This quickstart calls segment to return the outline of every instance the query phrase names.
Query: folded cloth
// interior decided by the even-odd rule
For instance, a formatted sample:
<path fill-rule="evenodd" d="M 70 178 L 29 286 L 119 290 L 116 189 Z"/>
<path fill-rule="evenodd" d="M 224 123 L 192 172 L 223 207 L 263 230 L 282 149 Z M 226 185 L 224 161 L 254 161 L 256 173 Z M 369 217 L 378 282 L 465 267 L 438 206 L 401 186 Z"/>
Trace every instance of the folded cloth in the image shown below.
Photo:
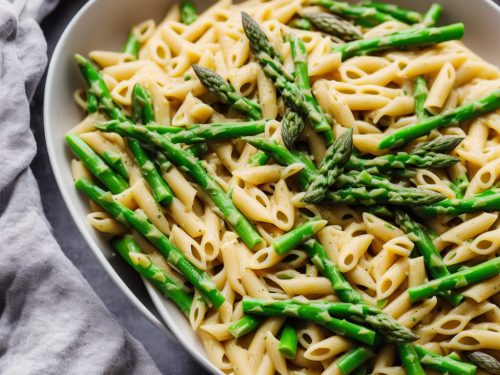
<path fill-rule="evenodd" d="M 142 346 L 122 328 L 94 293 L 81 275 L 64 255 L 53 237 L 43 213 L 37 184 L 28 166 L 35 155 L 36 147 L 29 125 L 29 102 L 46 65 L 46 44 L 37 22 L 55 6 L 56 1 L 38 0 L 17 0 L 12 3 L 5 0 L 0 0 L 0 373 L 4 375 L 33 374 L 159 374 L 158 370 Z"/>

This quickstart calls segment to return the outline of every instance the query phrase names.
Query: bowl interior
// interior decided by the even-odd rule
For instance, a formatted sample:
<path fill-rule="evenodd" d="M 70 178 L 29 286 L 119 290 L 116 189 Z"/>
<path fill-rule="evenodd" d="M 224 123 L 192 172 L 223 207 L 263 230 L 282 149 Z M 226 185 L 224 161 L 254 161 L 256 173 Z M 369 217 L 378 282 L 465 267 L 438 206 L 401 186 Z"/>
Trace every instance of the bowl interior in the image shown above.
<path fill-rule="evenodd" d="M 213 373 L 222 374 L 207 359 L 202 346 L 186 320 L 177 310 L 174 305 L 165 300 L 151 286 L 147 286 L 151 299 L 144 293 L 144 289 L 138 284 L 139 277 L 118 258 L 114 256 L 105 238 L 93 230 L 85 219 L 88 209 L 87 200 L 82 198 L 73 187 L 70 166 L 71 155 L 64 143 L 64 134 L 82 119 L 83 114 L 73 101 L 73 94 L 76 89 L 85 85 L 73 60 L 73 55 L 77 53 L 86 54 L 93 49 L 110 50 L 120 50 L 131 27 L 145 19 L 152 18 L 159 22 L 173 1 L 159 0 L 120 0 L 119 4 L 114 0 L 95 0 L 89 2 L 75 17 L 64 32 L 54 53 L 48 72 L 45 96 L 44 117 L 47 146 L 53 170 L 60 190 L 72 216 L 84 238 L 112 278 L 122 289 L 136 306 L 152 321 L 160 327 L 165 327 L 158 319 L 157 310 L 170 329 L 198 361 Z M 490 0 L 439 0 L 445 10 L 441 23 L 464 22 L 466 27 L 465 42 L 470 48 L 491 63 L 500 65 L 500 55 L 497 48 L 497 37 L 500 33 L 500 9 Z M 400 0 L 392 2 L 422 11 L 429 7 L 433 0 L 424 0 L 417 2 L 410 0 Z M 201 10 L 209 5 L 211 0 L 195 1 Z"/>

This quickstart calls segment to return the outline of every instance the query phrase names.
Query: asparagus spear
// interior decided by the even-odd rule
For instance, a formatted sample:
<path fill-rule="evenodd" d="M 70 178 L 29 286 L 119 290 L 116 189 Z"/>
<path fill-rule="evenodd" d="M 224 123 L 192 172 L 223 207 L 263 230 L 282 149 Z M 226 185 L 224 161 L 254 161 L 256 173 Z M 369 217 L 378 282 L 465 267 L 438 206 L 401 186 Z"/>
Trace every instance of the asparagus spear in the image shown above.
<path fill-rule="evenodd" d="M 136 37 L 133 33 L 130 33 L 122 50 L 123 53 L 125 53 L 129 54 L 135 58 L 136 59 L 138 58 L 138 54 L 140 47 L 140 43 Z"/>
<path fill-rule="evenodd" d="M 91 93 L 87 90 L 86 99 L 87 107 L 86 109 L 88 113 L 93 113 L 97 112 L 98 108 L 98 103 L 97 98 L 95 95 Z"/>
<path fill-rule="evenodd" d="M 305 30 L 312 30 L 313 28 L 312 24 L 308 19 L 304 18 L 296 18 L 294 19 L 288 23 L 288 26 L 294 28 Z"/>
<path fill-rule="evenodd" d="M 171 168 L 172 164 L 161 151 L 157 150 L 153 150 L 154 154 L 154 161 L 157 166 L 158 169 L 162 175 L 168 172 Z"/>
<path fill-rule="evenodd" d="M 399 204 L 408 205 L 421 205 L 435 203 L 445 198 L 442 195 L 433 191 L 415 188 L 409 188 L 394 184 L 383 178 L 369 174 L 365 171 L 357 172 L 352 171 L 339 176 L 336 184 L 342 187 L 347 185 L 352 186 L 356 186 L 367 187 L 373 189 L 377 189 L 380 195 L 386 194 L 390 192 L 397 194 Z"/>
<path fill-rule="evenodd" d="M 350 374 L 367 361 L 375 355 L 372 349 L 365 347 L 361 346 L 356 348 L 352 349 L 346 353 L 335 362 L 335 366 L 338 370 L 340 374 L 345 375 Z"/>
<path fill-rule="evenodd" d="M 183 286 L 169 275 L 162 269 L 154 264 L 149 256 L 143 253 L 141 249 L 134 239 L 132 235 L 126 235 L 122 237 L 113 239 L 111 243 L 114 249 L 124 258 L 126 262 L 140 274 L 159 289 L 164 296 L 174 302 L 187 317 L 190 311 L 193 297 L 185 291 Z"/>
<path fill-rule="evenodd" d="M 350 41 L 362 38 L 362 34 L 357 27 L 337 16 L 332 14 L 320 12 L 304 12 L 300 14 L 319 30 L 323 32 L 340 38 L 345 41 Z"/>
<path fill-rule="evenodd" d="M 136 83 L 133 88 L 132 93 L 132 120 L 136 123 L 148 124 L 155 121 L 154 111 L 150 96 L 148 92 L 140 83 Z"/>
<path fill-rule="evenodd" d="M 462 288 L 500 274 L 500 257 L 497 257 L 490 260 L 474 266 L 470 267 L 431 281 L 425 284 L 410 288 L 408 290 L 411 302 L 415 302 L 425 298 L 427 298 L 441 292 L 445 292 L 453 289 Z"/>
<path fill-rule="evenodd" d="M 429 27 L 434 26 L 438 22 L 443 10 L 442 6 L 434 2 L 424 16 L 423 21 L 424 22 L 422 22 L 424 26 Z"/>
<path fill-rule="evenodd" d="M 285 357 L 289 359 L 294 359 L 296 356 L 298 344 L 298 338 L 297 333 L 293 325 L 288 321 L 287 321 L 282 329 L 282 330 L 279 342 L 279 350 L 283 355 Z"/>
<path fill-rule="evenodd" d="M 473 363 L 482 369 L 491 374 L 496 375 L 500 375 L 500 361 L 494 357 L 486 353 L 479 351 L 475 351 L 473 352 L 464 352 L 462 353 L 465 359 Z"/>
<path fill-rule="evenodd" d="M 234 338 L 238 338 L 243 336 L 257 329 L 261 322 L 261 318 L 257 316 L 251 315 L 245 315 L 237 321 L 231 324 L 228 329 L 231 334 Z"/>
<path fill-rule="evenodd" d="M 213 71 L 196 64 L 193 65 L 193 69 L 203 85 L 211 92 L 217 96 L 222 103 L 230 105 L 235 109 L 250 119 L 257 120 L 262 118 L 261 108 L 260 108 L 259 104 L 242 96 L 237 93 L 235 88 L 221 77 L 220 75 Z"/>
<path fill-rule="evenodd" d="M 415 80 L 414 92 L 415 104 L 415 113 L 419 121 L 421 121 L 428 117 L 429 117 L 429 113 L 424 107 L 424 105 L 428 95 L 428 92 L 426 80 L 423 76 L 418 76 Z"/>
<path fill-rule="evenodd" d="M 500 209 L 500 191 L 494 189 L 490 189 L 475 195 L 469 198 L 461 199 L 445 199 L 436 203 L 415 208 L 415 212 L 419 215 L 425 217 L 440 215 L 450 215 L 457 216 L 465 213 L 469 213 L 481 211 L 492 211 Z"/>
<path fill-rule="evenodd" d="M 409 235 L 417 250 L 424 258 L 424 261 L 431 276 L 435 279 L 451 274 L 445 265 L 441 256 L 434 245 L 430 236 L 423 226 L 412 219 L 410 215 L 401 210 L 395 210 L 395 218 L 396 222 L 401 229 Z M 446 293 L 440 295 L 456 307 L 463 299 L 463 297 L 455 294 Z"/>
<path fill-rule="evenodd" d="M 302 187 L 306 187 L 308 183 L 312 180 L 316 172 L 315 168 L 303 163 L 299 156 L 292 153 L 284 147 L 273 141 L 255 137 L 245 137 L 244 140 L 253 146 L 269 155 L 275 162 L 283 166 L 288 166 L 297 163 L 304 165 L 304 167 L 300 173 L 299 177 L 299 181 Z"/>
<path fill-rule="evenodd" d="M 159 203 L 163 203 L 168 205 L 172 203 L 173 199 L 173 195 L 168 185 L 160 175 L 154 165 L 140 145 L 140 143 L 135 139 L 129 139 L 128 145 L 132 153 L 144 179 L 146 180 L 151 188 L 155 201 Z"/>
<path fill-rule="evenodd" d="M 372 27 L 385 22 L 395 20 L 392 16 L 367 7 L 351 5 L 347 3 L 330 0 L 313 0 L 311 4 L 323 6 L 331 12 L 353 19 L 357 23 L 365 27 Z"/>
<path fill-rule="evenodd" d="M 367 170 L 372 167 L 376 167 L 382 174 L 385 170 L 390 173 L 393 170 L 412 168 L 446 168 L 452 166 L 461 160 L 457 157 L 444 154 L 440 154 L 432 152 L 427 152 L 424 154 L 420 154 L 401 152 L 396 153 L 398 154 L 389 154 L 372 158 L 373 159 L 362 159 L 356 156 L 351 157 L 346 167 L 349 169 L 362 170 Z"/>
<path fill-rule="evenodd" d="M 189 25 L 196 21 L 197 17 L 197 12 L 195 6 L 189 1 L 183 1 L 181 4 L 181 13 L 180 17 L 181 19 L 181 23 L 188 25 Z"/>
<path fill-rule="evenodd" d="M 272 246 L 276 253 L 280 255 L 283 255 L 294 249 L 299 245 L 313 236 L 327 224 L 327 220 L 311 220 L 297 227 L 283 235 L 273 240 Z"/>
<path fill-rule="evenodd" d="M 451 358 L 447 357 L 440 356 L 418 345 L 414 345 L 415 350 L 420 360 L 421 364 L 433 370 L 443 373 L 454 375 L 474 375 L 476 370 L 476 366 L 471 364 L 455 360 Z"/>
<path fill-rule="evenodd" d="M 411 153 L 412 155 L 425 156 L 431 153 L 446 153 L 451 151 L 455 148 L 462 142 L 465 137 L 459 136 L 447 135 L 449 136 L 442 136 L 430 141 L 418 144 Z"/>
<path fill-rule="evenodd" d="M 298 84 L 295 83 L 293 77 L 287 73 L 281 64 L 282 58 L 274 48 L 255 20 L 254 20 L 246 13 L 242 11 L 242 22 L 245 33 L 250 42 L 251 48 L 263 69 L 264 73 L 272 80 L 275 86 L 280 92 L 286 104 L 291 108 L 296 110 L 306 117 L 316 132 L 323 133 L 327 142 L 334 138 L 329 136 L 331 135 L 331 126 L 321 109 L 315 102 L 314 97 L 303 92 L 306 88 L 306 80 L 308 84 L 307 67 L 306 62 L 303 62 L 305 69 L 305 74 L 298 73 Z"/>
<path fill-rule="evenodd" d="M 264 132 L 267 122 L 266 120 L 260 120 L 256 121 L 244 122 L 227 123 L 193 126 L 186 130 L 184 130 L 175 134 L 168 135 L 170 141 L 174 143 L 182 143 L 189 144 L 210 141 L 216 141 L 239 138 L 243 136 L 257 135 Z"/>
<path fill-rule="evenodd" d="M 389 4 L 375 1 L 363 1 L 362 5 L 367 7 L 371 7 L 383 13 L 390 15 L 396 19 L 408 24 L 413 24 L 421 22 L 423 18 L 421 14 L 415 11 L 410 10 L 405 8 L 399 7 L 393 4 Z"/>
<path fill-rule="evenodd" d="M 323 159 L 320 164 L 318 171 L 309 185 L 303 200 L 308 203 L 317 203 L 323 200 L 328 188 L 333 185 L 344 170 L 344 166 L 350 159 L 352 152 L 352 129 L 347 129 L 327 150 Z"/>
<path fill-rule="evenodd" d="M 382 149 L 398 147 L 413 140 L 425 135 L 435 129 L 446 126 L 456 126 L 468 120 L 475 118 L 492 111 L 500 108 L 500 90 L 497 90 L 489 95 L 471 103 L 463 105 L 442 114 L 430 117 L 416 124 L 405 127 L 386 137 L 379 143 L 379 148 Z"/>
<path fill-rule="evenodd" d="M 305 123 L 302 118 L 301 115 L 294 110 L 286 106 L 281 123 L 281 134 L 283 141 L 285 145 L 288 149 L 293 149 L 295 141 L 300 135 L 305 127 Z"/>
<path fill-rule="evenodd" d="M 352 57 L 381 51 L 392 48 L 425 46 L 462 38 L 464 31 L 464 26 L 461 22 L 447 26 L 435 28 L 418 28 L 397 32 L 384 36 L 367 39 L 363 39 L 342 44 L 334 47 L 333 52 L 341 52 L 343 61 Z"/>
<path fill-rule="evenodd" d="M 384 334 L 388 340 L 393 342 L 412 341 L 418 338 L 412 331 L 404 328 L 390 316 L 375 308 L 368 306 L 363 300 L 361 296 L 349 283 L 333 262 L 329 258 L 324 248 L 315 240 L 312 239 L 305 242 L 303 245 L 311 260 L 331 283 L 336 294 L 342 302 L 350 303 L 356 306 L 365 306 L 371 309 L 374 315 L 366 321 L 370 326 Z"/>
<path fill-rule="evenodd" d="M 191 283 L 198 289 L 200 293 L 204 296 L 217 307 L 221 306 L 225 300 L 223 295 L 218 291 L 216 286 L 207 274 L 195 267 L 176 246 L 169 241 L 167 237 L 154 226 L 147 219 L 118 202 L 114 200 L 110 193 L 103 190 L 84 179 L 80 179 L 75 182 L 76 188 L 83 193 L 100 206 L 117 220 L 124 224 L 132 226 L 138 232 L 151 242 L 162 254 L 169 263 L 174 267 Z"/>
<path fill-rule="evenodd" d="M 408 343 L 403 343 L 396 346 L 399 357 L 405 369 L 407 375 L 425 375 L 425 372 L 420 364 L 419 359 L 414 346 Z"/>
<path fill-rule="evenodd" d="M 369 345 L 374 344 L 376 337 L 376 333 L 369 329 L 347 321 L 338 319 L 330 316 L 327 311 L 319 306 L 308 304 L 299 304 L 293 301 L 288 300 L 276 301 L 265 301 L 243 297 L 243 309 L 245 313 L 267 316 L 287 316 L 313 322 L 322 326 L 340 335 L 344 335 Z"/>
<path fill-rule="evenodd" d="M 240 236 L 245 244 L 251 249 L 264 241 L 253 226 L 238 210 L 234 205 L 232 201 L 203 166 L 195 157 L 185 153 L 179 146 L 171 142 L 169 139 L 142 126 L 136 126 L 128 122 L 110 122 L 104 124 L 96 125 L 100 130 L 119 133 L 124 136 L 135 138 L 144 143 L 153 145 L 163 150 L 165 155 L 170 161 L 190 175 L 193 180 L 205 191 L 219 209 L 223 217 L 228 223 Z"/>
<path fill-rule="evenodd" d="M 90 172 L 110 190 L 113 194 L 117 194 L 125 190 L 129 187 L 127 182 L 118 174 L 113 171 L 78 135 L 72 133 L 68 133 L 65 138 L 72 151 L 77 155 Z"/>

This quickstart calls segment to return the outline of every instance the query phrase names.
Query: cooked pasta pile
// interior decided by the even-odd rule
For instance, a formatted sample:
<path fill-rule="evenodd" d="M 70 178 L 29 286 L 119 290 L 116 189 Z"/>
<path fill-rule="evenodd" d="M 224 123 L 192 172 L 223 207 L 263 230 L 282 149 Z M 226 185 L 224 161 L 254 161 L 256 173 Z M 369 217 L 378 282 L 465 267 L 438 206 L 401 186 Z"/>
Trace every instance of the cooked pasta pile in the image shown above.
<path fill-rule="evenodd" d="M 88 221 L 97 230 L 108 235 L 118 253 L 185 313 L 214 365 L 227 374 L 347 374 L 498 373 L 500 349 L 499 181 L 500 171 L 500 72 L 459 42 L 464 25 L 433 28 L 441 9 L 435 4 L 427 15 L 374 2 L 352 6 L 328 0 L 250 0 L 236 4 L 221 0 L 199 15 L 189 3 L 173 7 L 159 24 L 149 19 L 134 27 L 122 52 L 92 51 L 89 56 L 100 70 L 79 54 L 76 59 L 89 88 L 75 92 L 75 100 L 87 115 L 66 137 L 77 158 L 70 162 L 77 188 L 91 199 Z"/>

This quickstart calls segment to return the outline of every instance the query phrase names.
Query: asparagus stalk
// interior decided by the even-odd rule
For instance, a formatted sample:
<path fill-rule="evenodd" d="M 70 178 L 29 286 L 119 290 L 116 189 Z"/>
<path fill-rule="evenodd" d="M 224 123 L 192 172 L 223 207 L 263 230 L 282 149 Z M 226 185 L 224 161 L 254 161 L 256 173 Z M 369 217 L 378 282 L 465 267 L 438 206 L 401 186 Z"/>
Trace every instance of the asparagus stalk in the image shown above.
<path fill-rule="evenodd" d="M 286 106 L 281 123 L 281 134 L 283 141 L 285 145 L 288 149 L 293 149 L 295 141 L 300 135 L 305 127 L 305 123 L 299 113 L 292 109 Z"/>
<path fill-rule="evenodd" d="M 497 257 L 477 265 L 470 267 L 431 281 L 425 284 L 407 289 L 412 303 L 434 295 L 441 292 L 445 292 L 453 289 L 462 288 L 500 274 L 500 257 Z"/>
<path fill-rule="evenodd" d="M 203 85 L 211 92 L 218 97 L 220 101 L 231 106 L 235 109 L 240 112 L 248 118 L 253 120 L 257 120 L 262 118 L 261 108 L 260 108 L 259 104 L 238 94 L 233 86 L 222 78 L 220 75 L 213 71 L 198 65 L 193 65 L 193 69 Z"/>
<path fill-rule="evenodd" d="M 286 72 L 280 62 L 282 58 L 274 48 L 255 20 L 254 20 L 246 13 L 242 11 L 242 22 L 245 33 L 250 42 L 251 49 L 262 67 L 264 72 L 273 82 L 275 86 L 280 92 L 286 104 L 291 108 L 296 110 L 306 117 L 316 132 L 323 133 L 326 141 L 330 143 L 333 138 L 331 127 L 326 117 L 312 95 L 308 96 L 306 83 L 309 83 L 307 71 L 307 63 L 305 55 L 302 50 L 295 52 L 300 52 L 302 61 L 302 73 L 297 74 L 298 84 L 295 83 L 292 76 Z"/>
<path fill-rule="evenodd" d="M 375 1 L 363 1 L 362 4 L 364 6 L 373 8 L 383 13 L 390 15 L 396 19 L 408 24 L 413 24 L 417 23 L 422 22 L 423 18 L 421 14 L 415 11 L 410 10 L 405 8 L 399 7 L 393 4 L 389 4 Z"/>
<path fill-rule="evenodd" d="M 207 274 L 195 267 L 176 246 L 169 241 L 167 237 L 154 226 L 147 219 L 118 202 L 114 200 L 110 193 L 103 190 L 84 179 L 80 179 L 75 182 L 76 188 L 100 206 L 117 220 L 124 224 L 129 225 L 151 242 L 162 254 L 169 263 L 174 267 L 191 283 L 198 289 L 200 293 L 213 303 L 215 307 L 220 307 L 225 300 L 223 295 L 218 291 L 216 286 Z"/>
<path fill-rule="evenodd" d="M 423 226 L 412 219 L 410 215 L 401 210 L 395 210 L 395 218 L 396 222 L 401 229 L 409 235 L 417 250 L 424 258 L 424 261 L 431 276 L 435 279 L 451 274 L 445 265 L 441 256 L 434 245 L 430 236 Z M 446 293 L 440 295 L 456 307 L 463 299 L 463 297 L 455 294 Z"/>
<path fill-rule="evenodd" d="M 329 258 L 324 248 L 315 240 L 312 239 L 305 242 L 303 245 L 311 260 L 331 283 L 336 294 L 342 302 L 350 303 L 357 307 L 360 306 L 365 306 L 373 311 L 373 316 L 368 318 L 366 321 L 370 326 L 384 334 L 387 340 L 392 342 L 411 341 L 417 339 L 413 332 L 404 328 L 390 316 L 375 308 L 368 306 L 363 300 L 361 296 L 349 283 L 333 262 Z"/>
<path fill-rule="evenodd" d="M 357 27 L 337 16 L 332 14 L 319 12 L 305 12 L 300 14 L 319 30 L 327 34 L 339 37 L 340 38 L 345 41 L 350 41 L 362 38 L 362 34 Z"/>
<path fill-rule="evenodd" d="M 160 175 L 154 165 L 140 145 L 140 143 L 135 139 L 129 139 L 128 145 L 132 153 L 144 179 L 146 180 L 151 188 L 155 201 L 159 203 L 163 203 L 168 205 L 172 203 L 173 199 L 173 195 L 168 185 Z"/>
<path fill-rule="evenodd" d="M 243 136 L 247 136 L 256 135 L 264 132 L 268 121 L 264 120 L 259 120 L 255 121 L 245 122 L 226 123 L 192 126 L 188 129 L 167 136 L 172 143 L 181 143 L 190 144 L 208 141 L 218 141 L 239 138 Z"/>
<path fill-rule="evenodd" d="M 451 25 L 437 28 L 417 28 L 410 30 L 405 30 L 393 33 L 386 36 L 377 37 L 369 39 L 363 39 L 342 44 L 334 47 L 333 52 L 337 52 L 341 53 L 343 61 L 355 56 L 377 52 L 392 48 L 425 46 L 462 38 L 464 31 L 464 25 L 461 23 Z"/>
<path fill-rule="evenodd" d="M 424 105 L 427 98 L 428 94 L 427 84 L 425 78 L 422 76 L 420 76 L 415 79 L 414 93 L 415 103 L 415 113 L 419 121 L 421 121 L 428 117 L 429 117 L 429 112 L 425 109 Z"/>
<path fill-rule="evenodd" d="M 423 156 L 424 157 L 430 153 L 446 153 L 451 151 L 455 148 L 462 142 L 465 137 L 449 135 L 450 136 L 442 136 L 430 141 L 419 144 L 415 147 L 411 153 L 413 155 Z"/>
<path fill-rule="evenodd" d="M 288 300 L 276 301 L 265 301 L 243 297 L 243 309 L 245 313 L 267 316 L 285 316 L 302 319 L 308 321 L 318 324 L 332 331 L 337 334 L 346 336 L 369 345 L 374 345 L 376 338 L 376 333 L 369 329 L 353 323 L 335 318 L 330 316 L 326 310 L 320 306 L 316 306 L 311 304 L 299 304 L 293 301 Z"/>
<path fill-rule="evenodd" d="M 419 215 L 425 217 L 440 215 L 450 215 L 457 216 L 462 214 L 483 211 L 489 211 L 500 210 L 500 191 L 492 189 L 490 189 L 466 199 L 445 199 L 436 203 L 415 208 L 415 212 Z"/>
<path fill-rule="evenodd" d="M 78 135 L 72 133 L 68 133 L 65 138 L 69 146 L 76 156 L 78 156 L 90 172 L 110 190 L 113 194 L 117 194 L 125 190 L 129 187 L 127 182 L 118 174 L 113 171 Z"/>
<path fill-rule="evenodd" d="M 430 117 L 416 124 L 405 127 L 388 136 L 381 141 L 379 145 L 379 149 L 384 149 L 398 147 L 411 141 L 427 134 L 433 130 L 444 126 L 459 125 L 465 121 L 475 118 L 492 111 L 500 108 L 500 90 L 497 90 L 489 95 L 471 103 L 463 105 L 442 114 Z"/>
<path fill-rule="evenodd" d="M 261 318 L 257 316 L 251 315 L 245 315 L 237 321 L 231 324 L 228 329 L 231 334 L 234 338 L 238 338 L 243 336 L 257 329 L 261 322 Z"/>
<path fill-rule="evenodd" d="M 417 354 L 415 348 L 412 344 L 407 343 L 403 343 L 396 346 L 399 357 L 405 369 L 407 375 L 425 375 L 425 371 L 423 369 L 421 365 Z"/>
<path fill-rule="evenodd" d="M 87 107 L 86 109 L 88 113 L 93 113 L 97 112 L 98 108 L 98 101 L 96 96 L 87 90 L 86 99 Z"/>
<path fill-rule="evenodd" d="M 122 50 L 123 53 L 129 54 L 135 58 L 136 60 L 138 57 L 138 55 L 140 47 L 140 43 L 137 38 L 133 33 L 130 33 Z"/>
<path fill-rule="evenodd" d="M 420 360 L 421 364 L 433 370 L 443 373 L 454 375 L 474 375 L 476 370 L 476 366 L 471 364 L 455 360 L 451 358 L 438 355 L 418 345 L 414 345 L 415 350 Z"/>
<path fill-rule="evenodd" d="M 500 375 L 500 361 L 494 357 L 486 353 L 479 351 L 472 352 L 462 352 L 465 359 L 487 372 L 494 375 Z"/>
<path fill-rule="evenodd" d="M 331 203 L 338 204 L 347 204 L 369 206 L 384 204 L 389 204 L 407 206 L 412 206 L 418 204 L 425 204 L 424 201 L 430 198 L 424 195 L 411 197 L 406 197 L 402 198 L 398 192 L 379 188 L 368 188 L 364 186 L 359 187 L 347 187 L 333 191 L 328 191 L 325 196 L 325 200 Z"/>
<path fill-rule="evenodd" d="M 172 164 L 161 151 L 157 150 L 153 150 L 154 154 L 154 158 L 153 159 L 159 171 L 162 175 L 168 172 L 171 168 Z"/>
<path fill-rule="evenodd" d="M 119 133 L 124 136 L 135 138 L 144 143 L 153 145 L 163 150 L 166 157 L 174 164 L 188 173 L 191 177 L 205 192 L 212 200 L 219 209 L 223 217 L 226 221 L 240 236 L 245 244 L 251 249 L 264 241 L 253 226 L 238 210 L 234 205 L 232 201 L 203 166 L 194 156 L 187 154 L 180 147 L 169 140 L 165 137 L 142 126 L 136 126 L 128 122 L 110 122 L 104 124 L 96 125 L 100 130 Z"/>
<path fill-rule="evenodd" d="M 313 28 L 313 26 L 311 22 L 306 18 L 296 18 L 291 21 L 288 24 L 289 27 L 294 28 L 305 30 L 312 30 Z"/>
<path fill-rule="evenodd" d="M 308 203 L 317 203 L 323 200 L 328 189 L 328 188 L 334 184 L 339 176 L 343 173 L 345 164 L 348 162 L 351 156 L 353 147 L 352 144 L 352 129 L 347 129 L 327 150 L 323 159 L 320 164 L 318 171 L 309 185 L 303 200 Z"/>
<path fill-rule="evenodd" d="M 312 180 L 316 172 L 315 168 L 303 163 L 300 157 L 292 153 L 284 147 L 273 141 L 255 137 L 245 137 L 244 140 L 265 153 L 269 156 L 277 163 L 283 166 L 288 166 L 297 163 L 304 165 L 304 167 L 300 173 L 299 177 L 299 181 L 302 187 L 306 187 L 308 183 Z"/>
<path fill-rule="evenodd" d="M 138 244 L 134 240 L 132 235 L 127 235 L 112 240 L 112 245 L 116 252 L 120 254 L 129 265 L 150 282 L 157 287 L 164 296 L 174 302 L 187 317 L 190 311 L 193 297 L 184 290 L 183 286 L 169 275 L 162 269 L 154 264 L 150 257 L 146 254 L 144 254 Z"/>
<path fill-rule="evenodd" d="M 330 0 L 313 0 L 311 4 L 319 5 L 327 9 L 331 12 L 346 17 L 353 19 L 357 23 L 365 27 L 372 27 L 385 22 L 394 20 L 395 19 L 391 16 L 368 7 L 358 6 L 354 6 L 347 3 Z"/>
<path fill-rule="evenodd" d="M 356 156 L 351 157 L 346 167 L 349 169 L 362 170 L 368 170 L 373 167 L 377 168 L 382 173 L 386 170 L 389 174 L 393 170 L 405 170 L 409 168 L 446 168 L 452 166 L 461 160 L 457 157 L 444 154 L 440 154 L 432 152 L 428 152 L 423 155 L 413 153 L 399 152 L 396 154 L 389 154 L 372 158 L 373 159 L 362 159 Z"/>
<path fill-rule="evenodd" d="M 290 359 L 294 359 L 296 356 L 298 344 L 298 338 L 297 333 L 293 325 L 288 321 L 287 321 L 282 329 L 282 330 L 279 342 L 279 350 L 283 355 L 286 358 Z"/>
<path fill-rule="evenodd" d="M 181 13 L 180 17 L 181 19 L 181 23 L 188 25 L 189 25 L 196 21 L 197 17 L 197 12 L 195 6 L 189 1 L 183 1 L 181 4 Z"/>
<path fill-rule="evenodd" d="M 294 249 L 305 241 L 313 236 L 327 224 L 327 220 L 311 220 L 297 227 L 283 235 L 273 240 L 272 246 L 276 253 L 280 255 L 283 255 Z"/>
<path fill-rule="evenodd" d="M 405 187 L 391 183 L 390 181 L 377 176 L 372 175 L 365 171 L 359 172 L 349 172 L 338 177 L 337 185 L 342 186 L 346 186 L 344 185 L 367 187 L 373 189 L 377 189 L 380 195 L 386 194 L 390 192 L 397 194 L 399 203 L 405 205 L 421 205 L 435 203 L 445 198 L 442 195 L 433 191 L 415 188 L 411 188 Z"/>
<path fill-rule="evenodd" d="M 375 355 L 372 349 L 365 347 L 361 346 L 351 350 L 346 353 L 336 361 L 335 366 L 338 370 L 340 374 L 345 375 L 350 374 L 367 361 Z"/>
<path fill-rule="evenodd" d="M 136 83 L 133 88 L 132 93 L 132 120 L 136 123 L 148 124 L 155 121 L 154 111 L 150 96 L 148 92 L 140 83 Z"/>
<path fill-rule="evenodd" d="M 423 21 L 424 22 L 422 22 L 424 26 L 429 27 L 436 25 L 440 18 L 443 10 L 442 6 L 439 4 L 435 3 L 431 5 L 431 6 L 424 16 Z"/>

